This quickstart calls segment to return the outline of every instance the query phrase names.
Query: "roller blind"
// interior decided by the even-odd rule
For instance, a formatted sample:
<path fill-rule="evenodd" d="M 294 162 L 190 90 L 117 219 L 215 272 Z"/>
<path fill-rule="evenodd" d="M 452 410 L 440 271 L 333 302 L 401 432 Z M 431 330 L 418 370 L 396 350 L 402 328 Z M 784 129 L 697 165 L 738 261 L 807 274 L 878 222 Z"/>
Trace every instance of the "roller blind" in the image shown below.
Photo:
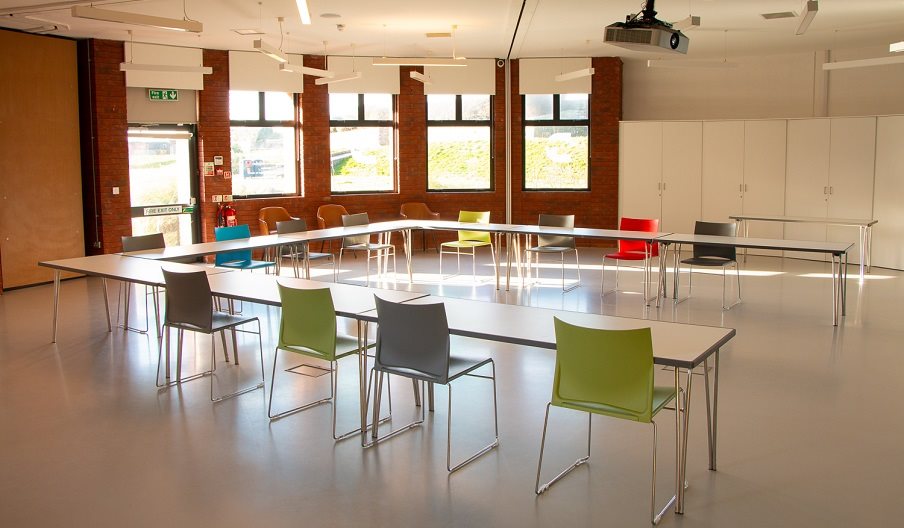
<path fill-rule="evenodd" d="M 544 94 L 591 93 L 591 77 L 585 77 L 563 82 L 555 82 L 555 77 L 560 74 L 583 69 L 591 67 L 591 58 L 545 58 L 543 59 L 519 59 L 519 90 L 521 94 Z"/>
<path fill-rule="evenodd" d="M 202 50 L 197 48 L 190 48 L 138 43 L 124 42 L 125 61 L 140 64 L 169 65 L 180 66 L 202 66 Z M 168 72 L 140 71 L 126 71 L 126 87 L 140 87 L 186 89 L 199 90 L 203 89 L 203 73 Z"/>

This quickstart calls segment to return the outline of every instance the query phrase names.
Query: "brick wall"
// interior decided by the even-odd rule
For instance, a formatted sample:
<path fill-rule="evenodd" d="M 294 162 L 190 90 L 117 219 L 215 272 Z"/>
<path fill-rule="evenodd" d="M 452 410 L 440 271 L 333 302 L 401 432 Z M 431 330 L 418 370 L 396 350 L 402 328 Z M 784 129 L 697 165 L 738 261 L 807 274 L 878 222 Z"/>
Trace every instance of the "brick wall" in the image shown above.
<path fill-rule="evenodd" d="M 124 48 L 122 42 L 92 39 L 87 43 L 90 68 L 86 69 L 91 88 L 87 93 L 93 113 L 90 117 L 91 130 L 81 132 L 90 134 L 93 139 L 90 143 L 94 162 L 93 172 L 83 172 L 83 178 L 93 178 L 97 193 L 97 198 L 85 194 L 85 200 L 92 200 L 97 207 L 98 237 L 94 237 L 94 229 L 86 230 L 86 254 L 110 253 L 121 251 L 121 237 L 131 235 L 131 224 L 130 207 L 125 74 L 119 70 L 119 64 L 124 61 Z M 113 194 L 113 187 L 119 187 L 119 195 Z M 100 242 L 100 248 L 95 247 L 94 242 Z M 90 214 L 86 207 L 86 217 Z"/>
<path fill-rule="evenodd" d="M 212 201 L 212 195 L 232 195 L 232 180 L 225 177 L 225 172 L 231 169 L 230 127 L 229 110 L 229 72 L 228 51 L 216 50 L 203 50 L 203 64 L 213 69 L 212 74 L 204 75 L 204 89 L 198 92 L 198 116 L 197 133 L 198 167 L 200 177 L 199 196 L 201 237 L 202 241 L 214 240 L 214 230 L 218 205 Z M 214 156 L 223 156 L 223 165 L 215 167 L 224 171 L 222 175 L 203 176 L 203 167 L 205 162 L 214 162 Z M 252 228 L 256 226 L 256 216 Z"/>

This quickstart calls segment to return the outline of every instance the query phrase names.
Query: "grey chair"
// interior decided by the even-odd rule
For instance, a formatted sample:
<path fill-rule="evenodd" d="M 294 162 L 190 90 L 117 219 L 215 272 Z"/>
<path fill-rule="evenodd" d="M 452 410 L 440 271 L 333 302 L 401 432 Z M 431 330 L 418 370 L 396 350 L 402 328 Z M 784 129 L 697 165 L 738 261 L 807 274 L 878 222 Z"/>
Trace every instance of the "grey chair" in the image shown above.
<path fill-rule="evenodd" d="M 341 270 L 342 255 L 346 251 L 362 251 L 366 253 L 367 260 L 366 267 L 366 280 L 369 284 L 370 270 L 370 263 L 371 259 L 377 259 L 378 269 L 378 276 L 382 273 L 384 258 L 387 260 L 391 254 L 393 261 L 393 273 L 396 273 L 396 259 L 394 246 L 388 242 L 385 243 L 381 242 L 375 243 L 371 242 L 371 235 L 367 234 L 352 236 L 343 238 L 339 254 L 339 261 L 338 265 Z M 367 213 L 357 213 L 359 214 L 342 215 L 343 227 L 363 226 L 369 224 L 369 218 Z"/>
<path fill-rule="evenodd" d="M 121 282 L 118 295 L 117 325 L 125 330 L 145 334 L 149 329 L 149 315 L 147 298 L 152 295 L 158 337 L 161 337 L 158 291 L 156 287 L 149 288 L 145 284 L 145 320 L 146 324 L 144 329 L 130 326 L 129 322 L 132 282 Z M 156 233 L 146 235 L 134 236 L 122 236 L 122 251 L 126 253 L 166 247 L 163 233 Z M 122 315 L 122 324 L 118 324 L 120 312 Z"/>
<path fill-rule="evenodd" d="M 722 296 L 722 308 L 727 310 L 741 302 L 741 288 L 739 268 L 735 246 L 726 246 L 699 244 L 693 244 L 693 257 L 680 260 L 681 264 L 687 264 L 689 268 L 689 280 L 688 297 L 675 301 L 680 303 L 691 296 L 693 271 L 694 266 L 703 267 L 720 267 L 723 273 Z M 737 233 L 737 224 L 733 222 L 724 223 L 696 221 L 694 234 L 699 235 L 734 237 Z M 733 265 L 735 267 L 737 282 L 737 299 L 730 305 L 726 305 L 727 268 Z M 680 264 L 675 277 L 675 290 L 677 295 L 680 276 Z"/>
<path fill-rule="evenodd" d="M 242 317 L 213 310 L 213 300 L 206 272 L 175 272 L 162 269 L 166 286 L 166 308 L 164 320 L 166 364 L 165 384 L 159 384 L 161 359 L 158 354 L 157 387 L 178 384 L 210 374 L 210 401 L 219 401 L 264 387 L 264 375 L 263 354 L 259 319 L 255 317 Z M 224 358 L 229 363 L 225 332 L 229 329 L 232 339 L 234 364 L 237 368 L 239 363 L 236 327 L 252 322 L 257 322 L 257 332 L 250 332 L 258 335 L 261 367 L 261 382 L 253 386 L 245 388 L 223 396 L 215 396 L 213 375 L 216 369 L 216 343 L 215 334 L 219 333 L 222 341 Z M 211 335 L 211 370 L 182 378 L 182 348 L 183 338 L 185 330 Z M 170 382 L 170 335 L 173 328 L 177 330 L 177 347 L 176 382 Z"/>
<path fill-rule="evenodd" d="M 414 304 L 394 303 L 375 296 L 378 325 L 374 371 L 378 375 L 374 381 L 374 417 L 378 420 L 383 378 L 384 374 L 392 374 L 431 384 L 449 385 L 447 428 L 447 470 L 452 473 L 498 446 L 498 420 L 497 413 L 495 363 L 490 357 L 473 358 L 451 354 L 449 330 L 444 305 L 440 303 L 428 304 Z M 493 441 L 463 461 L 453 465 L 451 461 L 452 427 L 452 382 L 463 376 L 470 376 L 493 380 L 493 395 L 495 436 Z M 379 437 L 376 427 L 372 429 L 372 442 L 363 444 L 368 447 L 419 425 L 424 422 L 424 410 L 422 405 L 420 419 Z M 490 376 L 475 374 L 476 370 L 488 364 L 493 370 Z"/>
<path fill-rule="evenodd" d="M 277 275 L 279 274 L 282 258 L 289 258 L 292 264 L 295 278 L 299 278 L 299 259 L 303 266 L 303 270 L 304 278 L 310 279 L 310 261 L 327 260 L 332 264 L 334 280 L 335 282 L 337 270 L 335 259 L 331 253 L 327 253 L 311 252 L 307 242 L 300 242 L 281 246 L 278 251 L 277 266 Z M 294 219 L 292 220 L 276 222 L 276 231 L 278 235 L 303 232 L 307 231 L 306 221 L 302 219 Z"/>
<path fill-rule="evenodd" d="M 555 235 L 538 235 L 538 244 L 525 250 L 536 255 L 537 269 L 537 275 L 539 279 L 539 271 L 540 255 L 547 254 L 559 254 L 561 263 L 561 276 L 563 293 L 572 290 L 580 285 L 580 270 L 578 254 L 574 237 Z M 574 215 L 561 215 L 539 214 L 539 226 L 566 228 L 574 228 Z M 565 266 L 565 254 L 569 252 L 574 252 L 577 271 L 577 282 L 570 286 L 566 287 Z M 530 275 L 530 265 L 528 265 L 528 275 Z"/>

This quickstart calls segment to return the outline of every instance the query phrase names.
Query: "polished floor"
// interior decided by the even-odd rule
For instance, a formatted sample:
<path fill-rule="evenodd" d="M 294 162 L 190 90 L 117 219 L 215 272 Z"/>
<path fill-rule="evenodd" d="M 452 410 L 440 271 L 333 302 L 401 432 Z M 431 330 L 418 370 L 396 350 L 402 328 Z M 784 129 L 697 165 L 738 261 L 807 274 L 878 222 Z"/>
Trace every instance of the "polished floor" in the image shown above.
<path fill-rule="evenodd" d="M 365 451 L 356 439 L 332 441 L 329 404 L 270 422 L 265 407 L 279 310 L 246 304 L 243 312 L 262 317 L 267 388 L 212 405 L 207 377 L 167 391 L 155 388 L 157 338 L 116 329 L 108 334 L 98 279 L 75 279 L 63 283 L 59 340 L 51 345 L 51 286 L 42 286 L 7 292 L 0 296 L 0 527 L 84 526 L 431 526 L 649 526 L 650 426 L 594 417 L 591 464 L 579 468 L 538 499 L 533 490 L 544 407 L 549 397 L 554 356 L 551 351 L 477 342 L 456 343 L 490 352 L 498 363 L 500 447 L 452 476 L 445 469 L 447 392 L 438 387 L 436 409 L 421 427 Z M 899 311 L 904 299 L 904 274 L 876 268 L 861 284 L 851 272 L 847 316 L 838 328 L 831 326 L 831 282 L 828 263 L 752 256 L 742 267 L 743 303 L 726 312 L 721 310 L 721 276 L 695 275 L 693 296 L 682 304 L 645 308 L 639 295 L 641 272 L 623 269 L 618 280 L 625 291 L 600 298 L 600 251 L 582 250 L 582 286 L 563 295 L 556 265 L 544 265 L 542 283 L 496 292 L 488 256 L 479 261 L 477 285 L 472 281 L 469 262 L 463 261 L 466 274 L 440 281 L 436 254 L 415 254 L 415 283 L 385 281 L 382 287 L 421 290 L 448 296 L 736 328 L 737 336 L 722 352 L 719 421 L 719 471 L 707 470 L 702 376 L 693 393 L 685 515 L 666 514 L 660 526 L 719 527 L 894 525 L 900 516 L 896 501 L 904 490 L 904 406 L 898 398 L 904 372 L 904 328 Z M 467 379 L 455 390 L 455 449 L 458 456 L 488 440 L 491 430 L 489 383 Z M 579 455 L 586 438 L 586 417 L 554 412 L 544 478 Z M 328 376 L 310 377 L 284 372 L 301 361 L 290 357 L 280 364 L 275 405 L 285 406 L 326 393 Z M 673 417 L 667 410 L 660 422 L 658 497 L 664 501 L 673 480 Z M 354 427 L 356 368 L 352 359 L 340 367 L 339 429 Z M 243 337 L 240 368 L 221 364 L 217 382 L 228 386 L 235 371 L 246 381 L 259 374 L 254 339 Z M 402 424 L 416 414 L 410 383 L 393 383 L 393 424 Z M 203 369 L 209 364 L 209 339 L 188 339 L 186 370 Z M 363 259 L 344 259 L 340 280 L 363 285 Z M 133 323 L 144 324 L 143 303 L 133 303 Z M 319 278 L 328 278 L 326 269 L 314 269 Z M 671 380 L 669 372 L 660 372 L 662 384 Z"/>

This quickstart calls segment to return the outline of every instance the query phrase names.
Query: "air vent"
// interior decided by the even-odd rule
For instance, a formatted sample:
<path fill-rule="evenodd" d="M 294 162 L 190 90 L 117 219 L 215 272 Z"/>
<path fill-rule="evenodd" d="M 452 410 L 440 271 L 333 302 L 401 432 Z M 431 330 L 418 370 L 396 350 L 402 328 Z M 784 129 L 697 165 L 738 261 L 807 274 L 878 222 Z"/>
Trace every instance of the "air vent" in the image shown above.
<path fill-rule="evenodd" d="M 648 45 L 652 43 L 652 39 L 653 31 L 641 29 L 626 29 L 607 27 L 606 29 L 605 42 L 631 43 L 636 44 L 644 44 Z"/>
<path fill-rule="evenodd" d="M 765 19 L 769 20 L 789 18 L 795 18 L 797 15 L 793 12 L 788 11 L 784 12 L 780 12 L 766 13 L 760 15 Z"/>

